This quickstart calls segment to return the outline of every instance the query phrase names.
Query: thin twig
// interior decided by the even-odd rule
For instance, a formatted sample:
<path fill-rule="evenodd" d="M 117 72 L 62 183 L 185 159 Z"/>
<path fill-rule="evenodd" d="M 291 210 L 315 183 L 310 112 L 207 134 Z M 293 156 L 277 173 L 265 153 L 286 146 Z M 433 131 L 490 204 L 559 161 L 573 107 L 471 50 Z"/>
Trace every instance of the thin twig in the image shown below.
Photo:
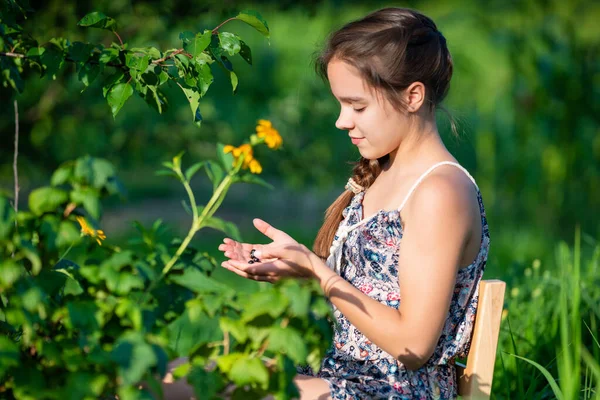
<path fill-rule="evenodd" d="M 172 58 L 178 54 L 183 54 L 189 58 L 191 59 L 192 57 L 192 55 L 188 53 L 185 52 L 184 49 L 177 49 L 177 50 L 167 56 L 164 57 L 159 59 L 154 60 L 150 63 L 155 64 L 159 64 L 167 60 Z"/>
<path fill-rule="evenodd" d="M 14 181 L 14 192 L 15 190 L 14 204 L 13 204 L 15 212 L 18 212 L 19 192 L 18 172 L 17 163 L 18 155 L 19 133 L 19 121 L 18 104 L 16 98 L 14 101 L 15 123 L 14 153 L 13 163 Z M 17 227 L 17 220 L 15 217 L 15 227 Z"/>
<path fill-rule="evenodd" d="M 217 33 L 219 28 L 226 24 L 226 23 L 231 21 L 237 19 L 237 17 L 233 17 L 226 20 L 212 30 L 212 34 L 213 34 Z"/>
<path fill-rule="evenodd" d="M 27 58 L 26 55 L 12 52 L 0 52 L 0 56 L 4 56 L 16 58 Z"/>
<path fill-rule="evenodd" d="M 119 41 L 121 45 L 122 48 L 123 46 L 124 45 L 122 40 L 118 33 L 117 32 L 113 30 L 112 32 L 116 35 L 119 40 Z"/>
<path fill-rule="evenodd" d="M 18 212 L 19 190 L 20 190 L 18 180 L 18 170 L 17 166 L 18 154 L 19 130 L 19 124 L 18 103 L 16 99 L 14 100 L 15 122 L 15 128 L 14 151 L 13 165 L 14 181 L 14 188 L 15 194 L 13 203 L 13 207 L 15 211 L 15 214 Z M 15 229 L 18 233 L 18 226 L 16 214 L 15 216 Z M 14 258 L 14 250 L 11 255 L 11 258 Z"/>

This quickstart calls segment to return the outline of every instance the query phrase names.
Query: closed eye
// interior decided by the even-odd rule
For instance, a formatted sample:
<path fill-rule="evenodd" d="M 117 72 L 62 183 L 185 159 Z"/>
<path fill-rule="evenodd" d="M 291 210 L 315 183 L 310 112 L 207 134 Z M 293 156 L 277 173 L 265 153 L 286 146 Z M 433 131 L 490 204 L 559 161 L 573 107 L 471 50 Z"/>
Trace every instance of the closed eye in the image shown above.
<path fill-rule="evenodd" d="M 359 113 L 365 110 L 366 107 L 363 107 L 359 109 L 354 109 L 354 111 Z"/>

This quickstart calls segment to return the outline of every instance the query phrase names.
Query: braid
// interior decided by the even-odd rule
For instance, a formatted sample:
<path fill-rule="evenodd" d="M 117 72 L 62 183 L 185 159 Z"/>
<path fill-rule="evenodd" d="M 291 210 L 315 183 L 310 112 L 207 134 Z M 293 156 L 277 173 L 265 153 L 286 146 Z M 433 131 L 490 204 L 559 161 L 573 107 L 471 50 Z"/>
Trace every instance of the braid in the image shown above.
<path fill-rule="evenodd" d="M 343 218 L 342 214 L 344 210 L 350 203 L 355 193 L 349 190 L 345 190 L 329 207 L 326 211 L 324 222 L 317 235 L 313 247 L 313 251 L 321 258 L 325 260 L 329 255 L 329 251 L 339 224 Z M 387 155 L 377 160 L 369 160 L 363 157 L 354 165 L 352 178 L 356 184 L 361 186 L 363 190 L 371 186 L 381 171 L 381 165 L 386 161 L 389 156 Z"/>

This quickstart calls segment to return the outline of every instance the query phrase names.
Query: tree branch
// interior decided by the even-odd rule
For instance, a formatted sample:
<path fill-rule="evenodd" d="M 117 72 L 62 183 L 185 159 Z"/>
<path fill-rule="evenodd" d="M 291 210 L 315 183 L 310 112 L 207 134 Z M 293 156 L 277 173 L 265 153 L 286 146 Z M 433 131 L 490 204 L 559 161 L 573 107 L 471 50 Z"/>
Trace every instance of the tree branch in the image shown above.
<path fill-rule="evenodd" d="M 29 57 L 24 54 L 17 53 L 11 52 L 0 52 L 0 56 L 10 57 L 15 58 L 30 59 L 33 57 Z M 106 65 L 111 66 L 117 68 L 125 69 L 125 65 L 120 63 L 108 62 L 110 63 L 106 63 Z M 94 60 L 88 60 L 87 62 L 91 64 L 100 64 L 98 61 Z M 71 62 L 75 63 L 76 61 L 68 57 L 65 57 L 65 61 Z"/>
<path fill-rule="evenodd" d="M 159 64 L 167 60 L 172 58 L 178 54 L 183 54 L 189 58 L 192 58 L 191 54 L 185 52 L 184 49 L 179 49 L 177 50 L 165 57 L 151 61 L 153 62 L 150 63 L 155 64 Z"/>

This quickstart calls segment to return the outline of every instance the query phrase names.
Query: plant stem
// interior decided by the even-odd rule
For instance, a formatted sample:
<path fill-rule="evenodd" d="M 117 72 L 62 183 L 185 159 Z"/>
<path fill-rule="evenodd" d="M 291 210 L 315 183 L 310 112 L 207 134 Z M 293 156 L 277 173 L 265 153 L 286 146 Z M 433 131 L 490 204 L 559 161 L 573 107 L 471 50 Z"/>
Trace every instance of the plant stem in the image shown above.
<path fill-rule="evenodd" d="M 72 242 L 68 249 L 64 252 L 56 263 L 55 266 L 59 264 L 70 251 L 72 248 L 75 242 Z"/>
<path fill-rule="evenodd" d="M 212 216 L 222 201 L 221 197 L 233 182 L 233 177 L 239 170 L 242 160 L 240 160 L 237 165 L 223 180 L 216 189 L 207 205 L 200 216 L 197 215 L 197 208 L 194 194 L 188 182 L 183 175 L 180 169 L 175 171 L 181 179 L 188 195 L 192 207 L 193 217 L 193 223 L 187 235 L 180 245 L 176 252 L 166 264 L 162 271 L 160 276 L 149 285 L 145 292 L 147 293 L 154 289 L 159 282 L 164 278 L 177 262 L 195 235 L 197 231 L 201 229 L 204 221 Z"/>
<path fill-rule="evenodd" d="M 123 42 L 121 38 L 118 33 L 114 30 L 112 32 L 116 35 L 120 43 L 122 48 L 123 48 L 124 43 Z"/>
<path fill-rule="evenodd" d="M 213 206 L 221 195 L 221 193 L 229 187 L 231 183 L 232 177 L 231 175 L 227 175 L 220 184 L 215 191 L 208 204 L 204 209 L 201 215 L 194 220 L 191 228 L 188 234 L 174 255 L 165 266 L 162 271 L 161 275 L 157 281 L 159 281 L 170 271 L 189 244 L 196 232 L 202 228 L 202 224 L 206 218 L 211 216 L 214 212 L 210 212 Z M 192 203 L 193 193 L 190 199 Z M 191 193 L 191 188 L 187 194 Z M 195 205 L 195 201 L 194 199 L 193 205 Z M 188 188 L 189 184 L 187 184 Z"/>
<path fill-rule="evenodd" d="M 219 28 L 226 24 L 226 23 L 231 21 L 237 19 L 237 17 L 233 17 L 226 20 L 212 30 L 212 34 L 213 34 L 217 33 Z"/>

